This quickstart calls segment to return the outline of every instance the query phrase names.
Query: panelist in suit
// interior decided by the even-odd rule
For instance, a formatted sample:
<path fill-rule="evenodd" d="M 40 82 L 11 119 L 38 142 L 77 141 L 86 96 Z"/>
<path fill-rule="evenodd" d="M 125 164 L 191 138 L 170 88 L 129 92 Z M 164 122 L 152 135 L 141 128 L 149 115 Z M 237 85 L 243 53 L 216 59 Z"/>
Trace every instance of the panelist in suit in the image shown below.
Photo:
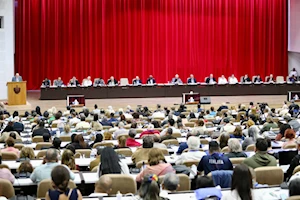
<path fill-rule="evenodd" d="M 101 78 L 95 79 L 94 84 L 94 86 L 104 86 L 105 84 L 104 80 L 100 77 Z"/>
<path fill-rule="evenodd" d="M 87 78 L 83 80 L 82 85 L 85 87 L 89 87 L 93 85 L 93 81 L 92 83 L 91 78 L 89 75 Z"/>
<path fill-rule="evenodd" d="M 260 76 L 261 75 L 257 75 L 254 80 L 254 83 L 259 83 L 263 82 Z"/>
<path fill-rule="evenodd" d="M 238 81 L 234 74 L 232 74 L 229 78 L 228 82 L 230 83 L 228 84 L 237 84 L 238 82 Z"/>
<path fill-rule="evenodd" d="M 134 78 L 132 84 L 135 85 L 141 85 L 142 83 L 142 82 L 139 77 L 140 76 L 136 76 L 136 78 Z"/>
<path fill-rule="evenodd" d="M 107 80 L 107 85 L 110 86 L 114 86 L 118 85 L 118 82 L 112 75 L 108 81 Z"/>
<path fill-rule="evenodd" d="M 218 83 L 219 84 L 221 85 L 228 84 L 228 82 L 224 75 L 223 74 L 220 78 L 219 76 Z"/>
<path fill-rule="evenodd" d="M 215 84 L 216 83 L 216 79 L 214 78 L 213 74 L 209 74 L 211 75 L 204 81 L 208 84 Z"/>
<path fill-rule="evenodd" d="M 195 79 L 193 74 L 190 74 L 190 77 L 187 79 L 187 83 L 190 84 L 196 84 L 197 83 L 196 79 Z"/>
<path fill-rule="evenodd" d="M 23 77 L 18 74 L 20 73 L 16 73 L 14 77 L 12 78 L 12 82 L 19 82 L 23 81 L 22 78 Z"/>
<path fill-rule="evenodd" d="M 172 77 L 171 83 L 174 84 L 182 84 L 183 83 L 178 74 L 177 73 L 173 79 Z"/>
<path fill-rule="evenodd" d="M 275 81 L 273 75 L 274 74 L 269 74 L 271 75 L 267 78 L 266 82 L 269 83 L 274 83 Z"/>
<path fill-rule="evenodd" d="M 289 77 L 289 82 L 293 83 L 297 82 L 297 77 L 294 75 L 291 76 L 293 77 Z"/>
<path fill-rule="evenodd" d="M 74 75 L 72 79 L 70 79 L 69 84 L 71 86 L 80 86 L 80 84 L 76 77 Z"/>
<path fill-rule="evenodd" d="M 46 87 L 50 87 L 51 83 L 50 85 L 50 80 L 47 78 L 45 78 L 42 83 L 42 86 Z"/>
<path fill-rule="evenodd" d="M 151 74 L 147 80 L 147 84 L 154 85 L 152 84 L 156 84 L 156 80 L 154 79 L 152 75 Z"/>
<path fill-rule="evenodd" d="M 59 78 L 54 81 L 54 86 L 61 87 L 64 85 L 62 80 L 61 77 L 57 77 Z"/>
<path fill-rule="evenodd" d="M 247 74 L 243 77 L 242 82 L 243 83 L 251 83 L 251 79 L 249 78 Z"/>

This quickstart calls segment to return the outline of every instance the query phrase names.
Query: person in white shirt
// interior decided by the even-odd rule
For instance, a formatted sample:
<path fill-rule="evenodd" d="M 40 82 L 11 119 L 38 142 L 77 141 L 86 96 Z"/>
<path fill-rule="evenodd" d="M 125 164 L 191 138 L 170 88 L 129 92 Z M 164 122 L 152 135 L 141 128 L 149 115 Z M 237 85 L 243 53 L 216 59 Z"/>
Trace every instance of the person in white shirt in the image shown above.
<path fill-rule="evenodd" d="M 89 75 L 85 80 L 84 78 L 82 85 L 86 87 L 88 87 L 93 85 L 93 81 L 92 83 L 91 78 Z"/>
<path fill-rule="evenodd" d="M 118 128 L 120 128 L 114 132 L 113 135 L 114 139 L 117 139 L 118 135 L 120 135 L 127 134 L 127 136 L 129 131 L 128 130 L 124 128 L 124 123 L 123 122 L 119 122 L 118 124 Z"/>
<path fill-rule="evenodd" d="M 235 74 L 232 74 L 229 78 L 229 84 L 237 84 L 238 82 L 237 78 L 233 75 Z"/>
<path fill-rule="evenodd" d="M 79 117 L 78 119 L 75 112 L 72 112 L 71 114 L 72 118 L 69 120 L 69 124 L 72 126 L 74 124 L 76 124 L 81 121 L 80 120 Z"/>
<path fill-rule="evenodd" d="M 77 123 L 75 128 L 76 130 L 81 129 L 89 129 L 90 128 L 90 124 L 84 120 L 86 119 L 84 115 L 81 115 L 80 118 L 80 122 Z"/>
<path fill-rule="evenodd" d="M 77 99 L 75 99 L 72 103 L 72 105 L 79 105 L 79 103 Z"/>
<path fill-rule="evenodd" d="M 252 175 L 250 170 L 249 167 L 244 164 L 240 164 L 235 167 L 233 171 L 231 191 L 227 192 L 224 192 L 222 197 L 221 200 L 233 200 L 250 199 L 254 199 L 253 192 L 252 193 L 253 184 Z"/>
<path fill-rule="evenodd" d="M 192 102 L 194 102 L 194 98 L 192 97 L 191 96 L 188 100 L 188 102 L 194 103 Z"/>
<path fill-rule="evenodd" d="M 100 115 L 100 109 L 98 109 L 98 105 L 96 104 L 95 103 L 93 113 L 99 115 Z"/>
<path fill-rule="evenodd" d="M 188 139 L 187 143 L 188 147 L 188 152 L 183 152 L 176 161 L 176 165 L 180 165 L 184 163 L 186 161 L 193 160 L 197 161 L 196 160 L 200 162 L 200 161 L 204 155 L 205 157 L 206 153 L 204 152 L 199 150 L 200 144 L 200 142 L 199 137 L 194 136 L 190 136 Z"/>
<path fill-rule="evenodd" d="M 298 74 L 295 68 L 293 68 L 289 74 L 289 77 L 296 76 L 294 77 L 298 77 Z"/>
<path fill-rule="evenodd" d="M 218 83 L 219 84 L 228 84 L 228 82 L 224 75 L 223 75 L 219 78 Z"/>
<path fill-rule="evenodd" d="M 230 123 L 229 119 L 227 118 L 226 117 L 223 121 L 225 122 L 223 123 L 227 123 L 221 128 L 220 132 L 222 133 L 223 132 L 233 133 L 235 131 L 236 127 Z"/>

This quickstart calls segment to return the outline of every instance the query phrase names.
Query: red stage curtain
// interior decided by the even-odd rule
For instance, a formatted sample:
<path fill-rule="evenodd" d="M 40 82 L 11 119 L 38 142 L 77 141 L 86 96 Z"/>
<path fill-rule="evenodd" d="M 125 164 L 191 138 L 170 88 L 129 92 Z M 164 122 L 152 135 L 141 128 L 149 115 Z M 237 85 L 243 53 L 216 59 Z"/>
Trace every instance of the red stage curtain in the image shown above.
<path fill-rule="evenodd" d="M 193 73 L 198 80 L 202 82 L 205 77 L 212 73 L 217 77 L 223 74 L 227 77 L 233 73 L 238 77 L 247 73 L 252 76 L 258 74 L 264 77 L 271 73 L 278 75 L 287 75 L 287 6 L 286 0 L 19 0 L 16 9 L 16 70 L 27 80 L 29 89 L 37 89 L 45 77 L 52 79 L 61 76 L 66 83 L 74 74 L 80 81 L 90 74 L 92 78 L 102 77 L 106 80 L 113 74 L 116 78 L 127 77 L 131 80 L 134 76 L 139 75 L 144 81 L 151 73 L 160 82 L 168 82 L 177 72 L 185 83 L 188 74 Z"/>

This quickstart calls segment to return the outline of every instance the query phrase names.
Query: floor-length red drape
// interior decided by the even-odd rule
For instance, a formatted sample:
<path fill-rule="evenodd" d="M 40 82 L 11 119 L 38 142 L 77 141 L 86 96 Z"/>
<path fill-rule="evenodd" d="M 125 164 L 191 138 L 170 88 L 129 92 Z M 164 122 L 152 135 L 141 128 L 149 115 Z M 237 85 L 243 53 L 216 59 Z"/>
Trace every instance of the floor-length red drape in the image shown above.
<path fill-rule="evenodd" d="M 16 48 L 15 61 L 16 69 L 28 82 L 28 89 L 37 89 L 45 77 L 52 79 L 61 76 L 66 83 L 73 75 L 81 79 L 87 76 L 108 78 L 112 75 L 118 78 L 127 77 L 131 80 L 134 76 L 139 75 L 144 81 L 151 73 L 160 82 L 168 82 L 177 72 L 184 81 L 191 72 L 199 81 L 203 81 L 204 77 L 212 73 L 217 77 L 223 74 L 227 77 L 233 73 L 238 77 L 244 74 L 265 76 L 271 73 L 278 75 L 287 75 L 287 17 L 286 0 L 19 0 L 16 9 Z"/>

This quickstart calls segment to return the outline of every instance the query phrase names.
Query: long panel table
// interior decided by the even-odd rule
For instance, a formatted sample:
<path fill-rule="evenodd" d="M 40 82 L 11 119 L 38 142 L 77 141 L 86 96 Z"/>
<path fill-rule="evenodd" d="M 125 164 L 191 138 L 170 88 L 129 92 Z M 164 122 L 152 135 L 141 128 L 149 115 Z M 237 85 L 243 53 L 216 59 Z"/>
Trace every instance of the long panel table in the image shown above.
<path fill-rule="evenodd" d="M 178 85 L 160 84 L 153 86 L 148 85 L 134 86 L 119 86 L 111 87 L 107 86 L 101 87 L 49 87 L 41 87 L 40 100 L 56 100 L 65 99 L 69 95 L 84 95 L 86 99 L 99 99 L 122 98 L 139 98 L 162 97 L 181 97 L 182 93 L 186 93 L 191 91 L 202 94 L 200 96 L 232 96 L 255 95 L 287 95 L 287 91 L 300 91 L 300 84 L 289 84 L 285 83 L 283 84 L 247 84 L 225 85 L 205 85 L 207 84 L 189 85 L 184 84 L 182 85 Z"/>

